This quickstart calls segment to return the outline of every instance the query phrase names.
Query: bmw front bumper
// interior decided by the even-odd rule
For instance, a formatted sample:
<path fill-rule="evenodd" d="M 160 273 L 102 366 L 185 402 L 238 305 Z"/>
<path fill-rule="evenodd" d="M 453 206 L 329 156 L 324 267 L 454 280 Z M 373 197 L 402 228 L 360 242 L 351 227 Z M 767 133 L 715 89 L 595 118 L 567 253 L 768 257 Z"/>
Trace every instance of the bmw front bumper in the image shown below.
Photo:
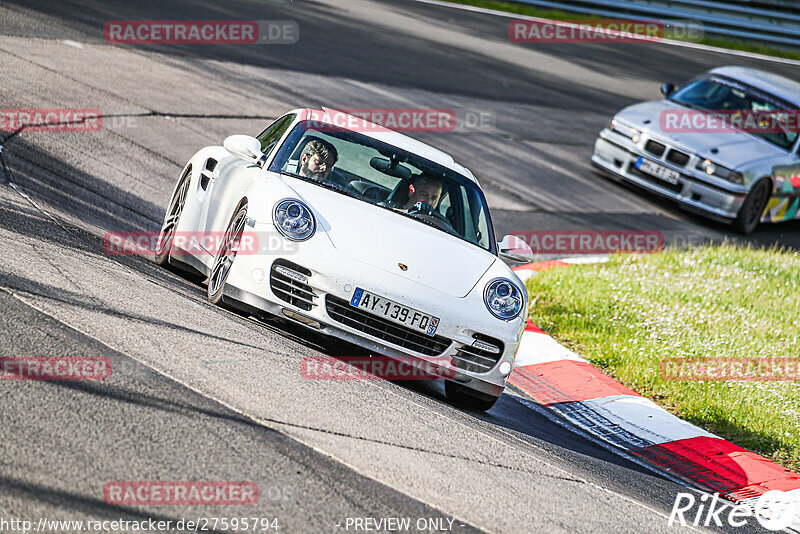
<path fill-rule="evenodd" d="M 684 167 L 680 167 L 658 156 L 645 152 L 643 148 L 649 139 L 645 136 L 636 143 L 605 128 L 596 141 L 591 161 L 594 167 L 614 179 L 620 179 L 678 202 L 684 208 L 723 222 L 729 222 L 736 217 L 748 192 L 748 187 L 714 179 L 694 170 L 698 160 L 693 154 Z M 636 169 L 635 165 L 640 156 L 679 173 L 678 184 L 674 185 Z"/>

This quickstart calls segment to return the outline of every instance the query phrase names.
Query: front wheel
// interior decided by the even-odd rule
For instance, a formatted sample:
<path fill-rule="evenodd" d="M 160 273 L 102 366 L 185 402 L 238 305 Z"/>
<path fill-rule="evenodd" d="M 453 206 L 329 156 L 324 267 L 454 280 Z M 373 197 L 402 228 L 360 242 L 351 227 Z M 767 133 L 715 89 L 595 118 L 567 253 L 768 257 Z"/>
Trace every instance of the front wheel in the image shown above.
<path fill-rule="evenodd" d="M 445 383 L 445 390 L 448 401 L 456 406 L 481 411 L 486 411 L 492 408 L 497 401 L 500 398 L 473 390 L 455 382 L 447 380 Z"/>
<path fill-rule="evenodd" d="M 233 216 L 227 228 L 208 280 L 207 294 L 209 302 L 229 307 L 223 298 L 223 291 L 236 255 L 245 226 L 247 217 L 247 204 L 244 200 Z"/>
<path fill-rule="evenodd" d="M 737 216 L 733 223 L 733 227 L 739 232 L 745 235 L 752 233 L 758 225 L 768 202 L 772 188 L 772 182 L 768 179 L 763 179 L 756 183 L 747 196 L 741 207 Z"/>
<path fill-rule="evenodd" d="M 181 178 L 168 207 L 156 247 L 155 254 L 155 263 L 160 266 L 168 266 L 174 238 L 175 234 L 186 200 L 191 180 L 191 168 L 188 168 Z"/>

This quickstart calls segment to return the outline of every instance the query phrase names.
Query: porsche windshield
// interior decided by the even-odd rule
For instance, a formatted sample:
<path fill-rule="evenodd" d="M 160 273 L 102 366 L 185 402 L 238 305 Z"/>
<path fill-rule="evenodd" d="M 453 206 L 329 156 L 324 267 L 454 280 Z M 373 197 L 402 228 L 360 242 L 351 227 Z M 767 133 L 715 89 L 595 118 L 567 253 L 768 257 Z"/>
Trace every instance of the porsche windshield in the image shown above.
<path fill-rule="evenodd" d="M 422 157 L 355 132 L 302 121 L 296 126 L 282 146 L 270 167 L 271 171 L 283 173 L 333 189 L 343 194 L 394 212 L 453 235 L 494 253 L 493 234 L 485 199 L 482 192 L 472 180 Z"/>
<path fill-rule="evenodd" d="M 770 124 L 774 124 L 779 127 L 760 131 L 756 128 L 748 129 L 748 132 L 784 149 L 791 149 L 798 137 L 797 127 L 790 127 L 797 113 L 793 106 L 771 95 L 727 77 L 712 75 L 707 75 L 694 80 L 682 87 L 671 96 L 671 100 L 700 111 L 749 114 L 760 116 L 760 121 L 766 120 Z M 781 128 L 780 124 L 786 124 L 786 128 Z"/>

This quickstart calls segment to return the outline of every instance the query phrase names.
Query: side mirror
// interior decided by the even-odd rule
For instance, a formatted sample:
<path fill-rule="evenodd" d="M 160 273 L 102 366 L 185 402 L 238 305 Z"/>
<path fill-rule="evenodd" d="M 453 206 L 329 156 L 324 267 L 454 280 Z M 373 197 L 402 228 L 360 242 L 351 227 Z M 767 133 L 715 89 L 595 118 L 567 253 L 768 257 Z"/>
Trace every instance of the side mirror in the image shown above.
<path fill-rule="evenodd" d="M 667 98 L 674 92 L 675 88 L 675 86 L 671 83 L 664 83 L 663 85 L 662 83 L 660 90 L 662 94 L 665 98 Z"/>
<path fill-rule="evenodd" d="M 261 144 L 256 138 L 246 135 L 233 135 L 226 138 L 223 143 L 224 148 L 234 155 L 251 163 L 261 166 L 265 163 L 266 157 L 261 151 Z"/>
<path fill-rule="evenodd" d="M 503 257 L 518 262 L 530 262 L 533 255 L 533 251 L 529 245 L 524 240 L 517 236 L 513 235 L 506 235 L 498 245 L 499 254 Z"/>

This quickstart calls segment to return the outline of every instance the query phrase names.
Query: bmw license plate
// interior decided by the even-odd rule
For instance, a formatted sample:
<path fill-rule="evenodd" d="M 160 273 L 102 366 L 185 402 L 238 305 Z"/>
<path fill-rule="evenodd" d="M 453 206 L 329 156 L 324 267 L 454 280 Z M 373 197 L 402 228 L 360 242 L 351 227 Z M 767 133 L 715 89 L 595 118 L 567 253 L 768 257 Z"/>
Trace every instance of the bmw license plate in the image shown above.
<path fill-rule="evenodd" d="M 357 287 L 349 304 L 353 306 L 385 318 L 391 321 L 422 332 L 429 336 L 434 336 L 439 324 L 439 318 L 428 315 L 383 297 L 376 295 Z"/>
<path fill-rule="evenodd" d="M 634 166 L 641 171 L 673 185 L 677 185 L 680 173 L 644 158 L 639 157 Z"/>

